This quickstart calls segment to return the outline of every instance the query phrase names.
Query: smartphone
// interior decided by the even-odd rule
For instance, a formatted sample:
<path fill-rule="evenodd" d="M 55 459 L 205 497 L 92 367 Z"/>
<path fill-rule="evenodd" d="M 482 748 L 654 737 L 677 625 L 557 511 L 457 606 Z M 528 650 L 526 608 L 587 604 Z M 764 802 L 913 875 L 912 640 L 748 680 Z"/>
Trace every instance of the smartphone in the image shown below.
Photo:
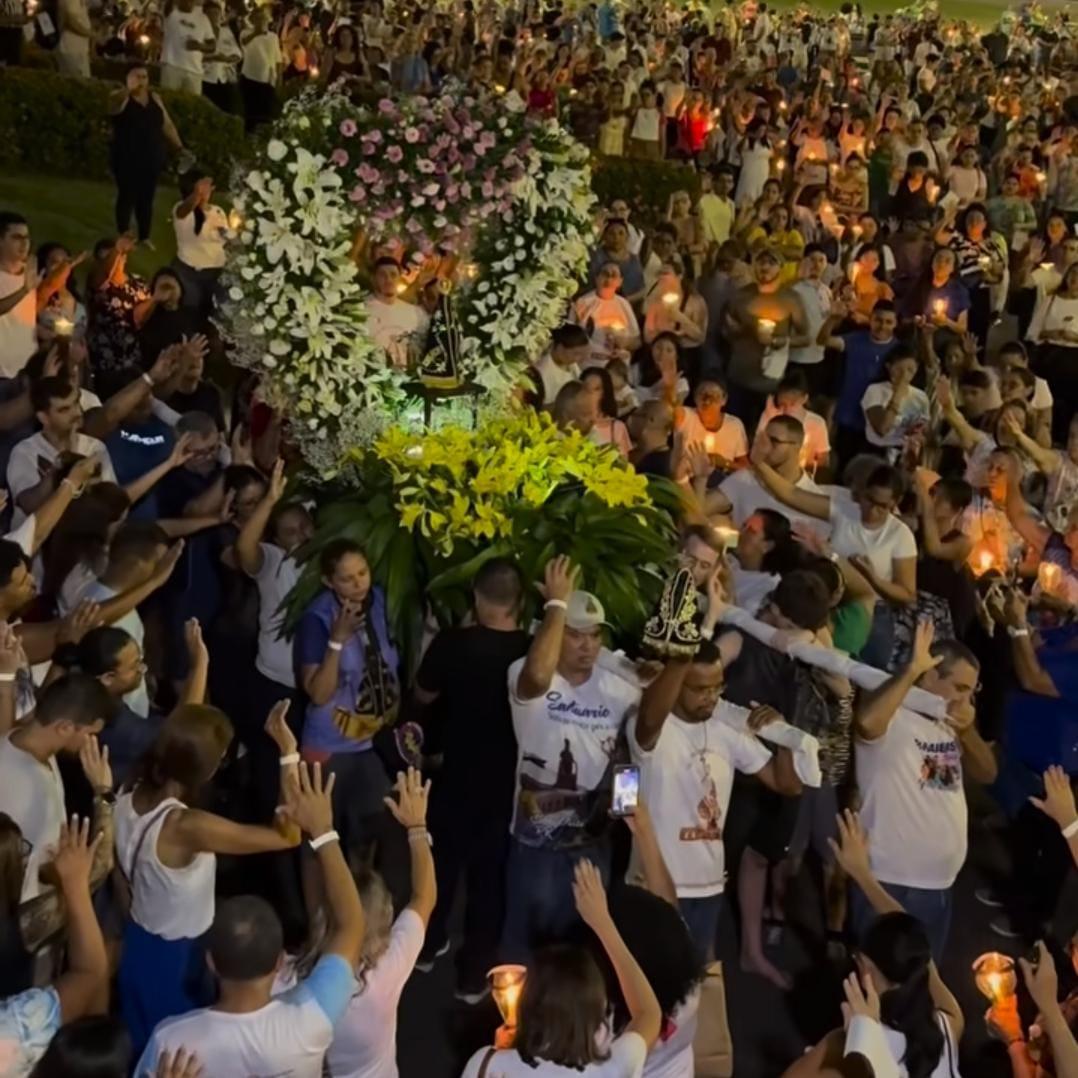
<path fill-rule="evenodd" d="M 640 770 L 637 765 L 619 765 L 614 767 L 613 778 L 613 790 L 611 811 L 614 816 L 627 816 L 635 814 L 639 798 Z"/>

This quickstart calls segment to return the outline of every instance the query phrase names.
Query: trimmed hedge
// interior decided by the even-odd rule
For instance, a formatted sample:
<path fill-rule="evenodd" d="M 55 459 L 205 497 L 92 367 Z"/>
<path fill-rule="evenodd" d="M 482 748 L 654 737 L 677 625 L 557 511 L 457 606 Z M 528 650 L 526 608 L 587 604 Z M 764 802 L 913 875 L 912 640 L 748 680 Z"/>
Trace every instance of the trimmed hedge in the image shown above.
<path fill-rule="evenodd" d="M 690 165 L 673 161 L 649 161 L 598 155 L 592 155 L 592 188 L 602 206 L 609 207 L 612 200 L 623 197 L 630 205 L 633 221 L 639 225 L 653 225 L 664 217 L 671 194 L 678 190 L 688 190 L 694 199 L 699 189 L 698 173 Z"/>
<path fill-rule="evenodd" d="M 56 175 L 70 175 L 88 179 L 109 179 L 108 152 L 111 130 L 107 99 L 118 84 L 95 79 L 81 80 L 59 75 L 53 71 L 0 67 L 0 166 Z M 196 155 L 201 166 L 223 187 L 229 181 L 233 158 L 245 141 L 241 119 L 224 113 L 202 97 L 158 89 L 186 146 Z"/>

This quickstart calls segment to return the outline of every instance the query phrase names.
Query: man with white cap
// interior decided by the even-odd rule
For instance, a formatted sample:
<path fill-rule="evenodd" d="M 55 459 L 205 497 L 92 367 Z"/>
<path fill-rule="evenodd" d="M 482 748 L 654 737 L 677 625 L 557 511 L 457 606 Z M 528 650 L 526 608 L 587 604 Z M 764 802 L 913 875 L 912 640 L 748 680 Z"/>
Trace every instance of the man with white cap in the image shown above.
<path fill-rule="evenodd" d="M 626 714 L 639 701 L 639 688 L 598 664 L 606 615 L 595 595 L 573 589 L 578 572 L 566 556 L 552 558 L 545 568 L 544 617 L 525 657 L 509 666 L 508 683 L 518 757 L 507 883 L 507 917 L 502 945 L 508 959 L 524 958 L 537 938 L 562 934 L 576 917 L 572 888 L 575 863 L 586 858 L 598 866 L 606 880 L 609 873 L 609 846 L 605 835 L 609 806 L 603 794 L 609 791 L 615 750 Z"/>

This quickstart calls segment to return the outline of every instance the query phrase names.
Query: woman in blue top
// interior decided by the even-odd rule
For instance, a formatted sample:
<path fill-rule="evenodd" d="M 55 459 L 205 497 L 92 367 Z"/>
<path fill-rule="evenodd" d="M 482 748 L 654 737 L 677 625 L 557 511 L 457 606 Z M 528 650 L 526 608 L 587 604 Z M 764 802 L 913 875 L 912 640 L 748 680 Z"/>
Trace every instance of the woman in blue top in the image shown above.
<path fill-rule="evenodd" d="M 390 792 L 390 780 L 378 754 L 372 750 L 375 732 L 394 721 L 400 702 L 399 656 L 390 638 L 384 592 L 373 584 L 369 564 L 361 546 L 343 538 L 327 544 L 319 558 L 324 588 L 305 609 L 297 629 L 293 650 L 300 681 L 308 697 L 301 751 L 307 762 L 320 762 L 337 777 L 334 792 L 334 817 L 346 851 L 386 839 L 391 843 L 396 826 L 390 827 L 382 799 Z"/>
<path fill-rule="evenodd" d="M 941 247 L 936 250 L 931 263 L 931 275 L 922 312 L 925 321 L 939 328 L 947 328 L 960 335 L 967 333 L 970 304 L 969 291 L 958 278 L 956 272 L 957 261 L 955 251 L 946 247 Z"/>

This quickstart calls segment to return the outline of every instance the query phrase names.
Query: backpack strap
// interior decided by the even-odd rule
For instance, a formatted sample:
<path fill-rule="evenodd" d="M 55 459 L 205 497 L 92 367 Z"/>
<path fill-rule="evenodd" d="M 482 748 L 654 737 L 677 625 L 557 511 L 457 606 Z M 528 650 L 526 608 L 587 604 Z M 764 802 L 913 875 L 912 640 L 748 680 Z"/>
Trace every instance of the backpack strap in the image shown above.
<path fill-rule="evenodd" d="M 487 1078 L 488 1070 L 491 1062 L 498 1050 L 494 1047 L 489 1047 L 481 1064 L 478 1073 L 477 1078 Z"/>

